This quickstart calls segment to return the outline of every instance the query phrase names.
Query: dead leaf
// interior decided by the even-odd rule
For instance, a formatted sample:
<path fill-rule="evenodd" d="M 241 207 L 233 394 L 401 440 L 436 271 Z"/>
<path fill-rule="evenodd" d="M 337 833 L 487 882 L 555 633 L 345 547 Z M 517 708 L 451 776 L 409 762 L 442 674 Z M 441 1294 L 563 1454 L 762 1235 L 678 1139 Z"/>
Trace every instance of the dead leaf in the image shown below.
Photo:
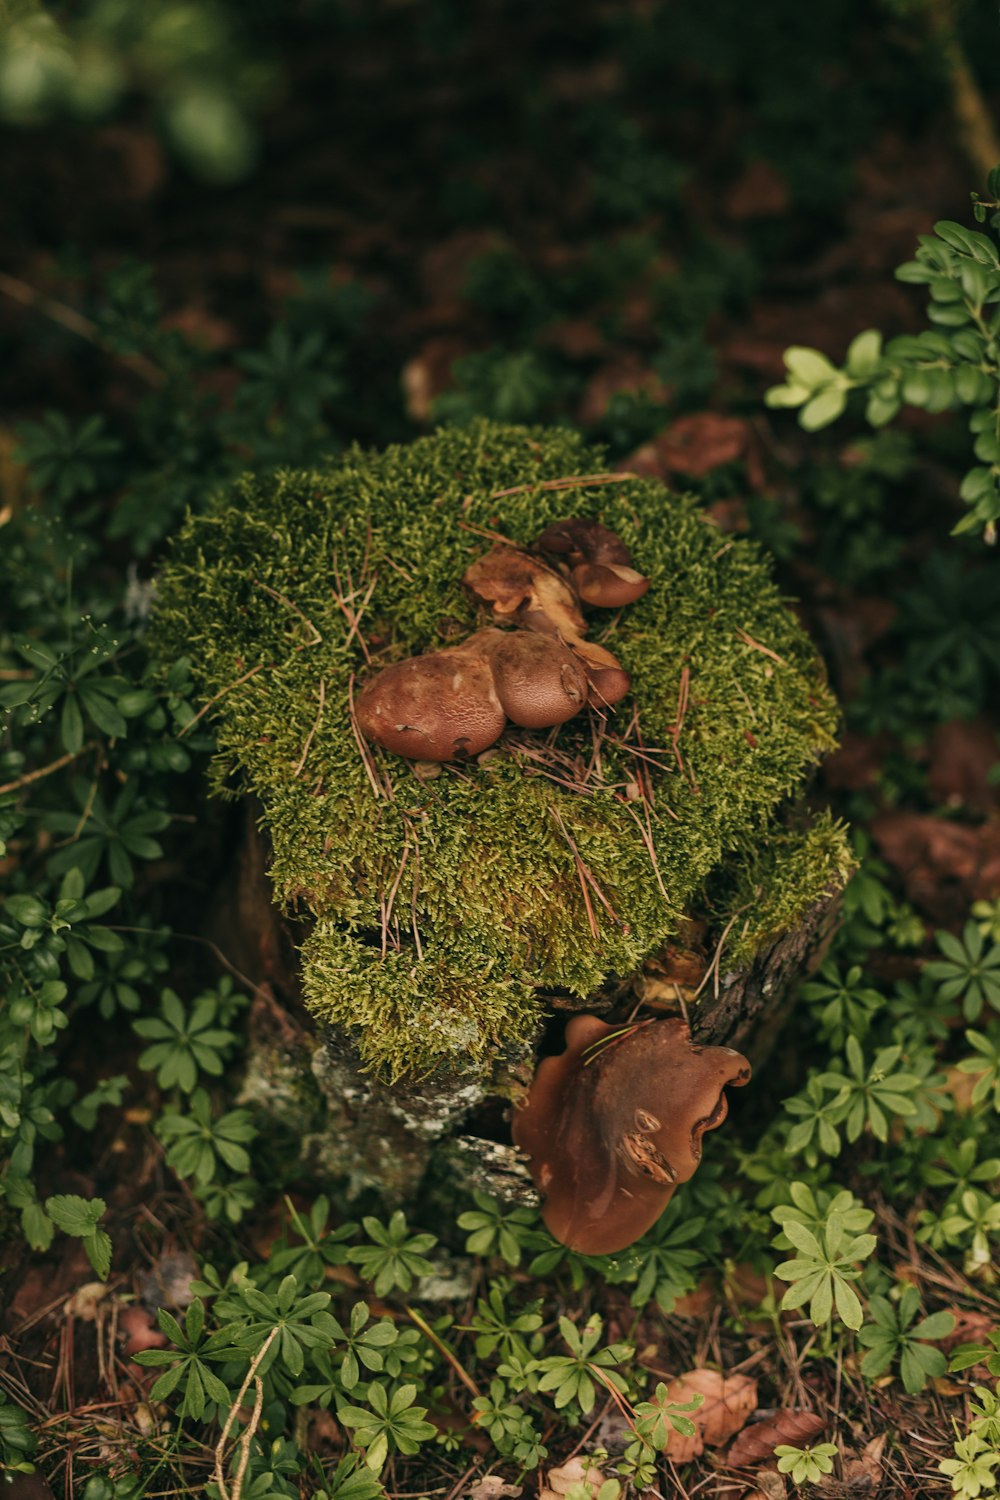
<path fill-rule="evenodd" d="M 757 1383 L 753 1378 L 737 1374 L 727 1377 L 719 1372 L 704 1367 L 684 1373 L 668 1384 L 666 1400 L 671 1403 L 687 1403 L 699 1394 L 705 1398 L 701 1407 L 689 1415 L 697 1429 L 691 1438 L 670 1429 L 664 1452 L 676 1462 L 683 1463 L 700 1454 L 705 1446 L 719 1447 L 740 1430 L 757 1406 Z"/>
<path fill-rule="evenodd" d="M 514 1500 L 522 1494 L 522 1486 L 510 1484 L 497 1475 L 488 1474 L 478 1479 L 473 1483 L 468 1492 L 467 1500 L 505 1500 L 507 1496 Z"/>
<path fill-rule="evenodd" d="M 660 378 L 636 352 L 622 353 L 598 368 L 588 379 L 581 395 L 576 417 L 582 425 L 591 425 L 603 419 L 613 396 L 619 393 L 645 394 L 651 402 L 663 404 L 669 400 L 670 391 Z"/>
<path fill-rule="evenodd" d="M 850 791 L 864 791 L 874 786 L 892 743 L 888 735 L 882 734 L 872 737 L 862 735 L 852 731 L 846 731 L 837 750 L 823 760 L 822 773 L 827 784 L 834 789 Z"/>
<path fill-rule="evenodd" d="M 189 1284 L 198 1277 L 198 1267 L 193 1257 L 184 1251 L 174 1254 L 164 1254 L 148 1269 L 141 1273 L 139 1279 L 141 1300 L 151 1309 L 165 1308 L 173 1310 L 184 1309 L 193 1301 L 194 1295 Z"/>
<path fill-rule="evenodd" d="M 800 1447 L 813 1441 L 825 1428 L 824 1419 L 816 1413 L 782 1408 L 768 1414 L 748 1426 L 737 1436 L 727 1456 L 728 1463 L 734 1467 L 750 1466 L 772 1458 L 774 1448 L 781 1443 Z"/>
<path fill-rule="evenodd" d="M 604 1480 L 604 1473 L 588 1456 L 570 1458 L 564 1465 L 550 1469 L 546 1476 L 545 1486 L 540 1492 L 539 1500 L 558 1500 L 575 1486 L 582 1484 L 589 1490 L 592 1496 L 596 1496 Z"/>
<path fill-rule="evenodd" d="M 842 1482 L 852 1495 L 860 1496 L 877 1493 L 882 1481 L 883 1473 L 881 1460 L 888 1438 L 888 1433 L 883 1433 L 868 1442 L 860 1455 L 854 1456 L 845 1455 L 842 1465 Z"/>
<path fill-rule="evenodd" d="M 972 1096 L 980 1075 L 963 1072 L 953 1065 L 943 1070 L 943 1081 L 940 1087 L 940 1091 L 949 1095 L 958 1114 L 967 1114 L 973 1109 Z"/>
<path fill-rule="evenodd" d="M 452 368 L 458 359 L 468 352 L 468 344 L 457 335 L 445 334 L 429 338 L 417 354 L 405 363 L 400 374 L 407 414 L 415 422 L 421 423 L 430 421 L 434 399 L 452 384 Z"/>
<path fill-rule="evenodd" d="M 636 995 L 647 1005 L 659 1006 L 668 1005 L 679 1010 L 679 1001 L 692 1002 L 706 972 L 708 963 L 703 954 L 672 945 L 667 945 L 646 962 L 633 984 Z"/>
<path fill-rule="evenodd" d="M 671 1311 L 671 1317 L 688 1318 L 705 1318 L 715 1304 L 718 1296 L 718 1287 L 715 1277 L 706 1274 L 693 1290 L 677 1299 Z"/>
<path fill-rule="evenodd" d="M 88 1282 L 77 1288 L 65 1305 L 66 1314 L 70 1317 L 86 1322 L 93 1322 L 97 1319 L 99 1306 L 109 1294 L 109 1287 L 103 1282 Z"/>
<path fill-rule="evenodd" d="M 762 489 L 765 480 L 758 442 L 750 424 L 744 419 L 709 411 L 689 414 L 679 418 L 663 432 L 637 450 L 624 462 L 623 467 L 640 473 L 663 477 L 672 474 L 700 477 L 718 467 L 741 459 L 745 461 L 748 479 L 754 489 Z"/>
<path fill-rule="evenodd" d="M 749 162 L 741 175 L 725 195 L 725 209 L 730 218 L 741 221 L 757 218 L 782 216 L 789 211 L 790 200 L 787 182 L 773 164 L 760 157 Z"/>
<path fill-rule="evenodd" d="M 124 1352 L 130 1356 L 144 1349 L 165 1347 L 169 1341 L 156 1325 L 152 1316 L 142 1304 L 134 1303 L 122 1309 L 119 1316 L 119 1330 L 125 1337 Z"/>
<path fill-rule="evenodd" d="M 745 1492 L 742 1500 L 785 1500 L 787 1489 L 783 1476 L 774 1469 L 761 1469 L 756 1476 L 758 1488 Z"/>
<path fill-rule="evenodd" d="M 978 813 L 989 813 L 1000 799 L 1000 785 L 990 779 L 1000 761 L 1000 750 L 995 729 L 984 717 L 971 720 L 954 720 L 939 725 L 933 733 L 929 749 L 928 786 L 936 801 L 951 807 L 963 807 Z"/>
<path fill-rule="evenodd" d="M 907 898 L 941 924 L 959 924 L 967 915 L 970 903 L 977 899 L 993 899 L 1000 891 L 1000 819 L 993 818 L 977 828 L 910 811 L 895 810 L 875 818 L 869 827 L 880 854 L 902 875 Z"/>
<path fill-rule="evenodd" d="M 986 1344 L 989 1335 L 996 1327 L 996 1318 L 983 1312 L 969 1310 L 951 1306 L 949 1310 L 955 1319 L 955 1325 L 951 1332 L 937 1341 L 943 1352 L 947 1354 L 960 1345 L 968 1343 Z"/>

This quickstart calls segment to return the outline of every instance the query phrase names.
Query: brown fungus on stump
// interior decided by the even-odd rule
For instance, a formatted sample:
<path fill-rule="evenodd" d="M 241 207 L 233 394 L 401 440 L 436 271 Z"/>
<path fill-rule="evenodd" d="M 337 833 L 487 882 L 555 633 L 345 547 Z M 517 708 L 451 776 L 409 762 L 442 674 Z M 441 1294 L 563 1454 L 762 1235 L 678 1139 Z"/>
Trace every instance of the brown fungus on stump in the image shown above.
<path fill-rule="evenodd" d="M 584 603 L 602 608 L 619 608 L 638 601 L 649 589 L 649 579 L 632 567 L 630 551 L 617 534 L 594 519 L 575 518 L 551 525 L 539 537 L 536 544 L 540 551 L 557 557 L 567 567 L 575 592 Z"/>
<path fill-rule="evenodd" d="M 569 645 L 584 666 L 590 687 L 588 702 L 595 708 L 611 707 L 623 699 L 630 689 L 630 677 L 609 649 L 586 639 L 586 622 L 580 610 L 576 592 L 560 573 L 529 553 L 508 545 L 498 544 L 468 567 L 462 583 L 476 601 L 488 607 L 497 622 L 514 624 L 530 631 L 554 636 Z"/>
<path fill-rule="evenodd" d="M 400 661 L 383 669 L 364 686 L 356 705 L 358 723 L 365 736 L 394 753 L 415 760 L 435 762 L 469 758 L 482 752 L 498 740 L 508 720 L 531 729 L 557 726 L 581 711 L 587 701 L 588 677 L 573 652 L 558 639 L 488 628 L 475 633 L 460 645 Z"/>
<path fill-rule="evenodd" d="M 747 1059 L 731 1048 L 693 1045 L 686 1023 L 675 1018 L 616 1028 L 591 1015 L 578 1015 L 567 1025 L 565 1052 L 541 1061 L 525 1104 L 513 1114 L 514 1143 L 528 1155 L 535 1185 L 544 1196 L 543 1219 L 556 1239 L 582 1254 L 606 1254 L 622 1250 L 640 1238 L 659 1218 L 678 1184 L 691 1178 L 700 1161 L 702 1133 L 721 1124 L 727 1113 L 726 1085 L 745 1085 L 751 1074 Z"/>

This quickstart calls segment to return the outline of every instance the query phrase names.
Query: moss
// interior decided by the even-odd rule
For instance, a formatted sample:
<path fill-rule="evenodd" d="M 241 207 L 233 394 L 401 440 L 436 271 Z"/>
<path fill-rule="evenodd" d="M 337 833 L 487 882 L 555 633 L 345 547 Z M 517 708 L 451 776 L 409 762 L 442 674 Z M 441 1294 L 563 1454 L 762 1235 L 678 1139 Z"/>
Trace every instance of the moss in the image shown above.
<path fill-rule="evenodd" d="M 775 812 L 832 742 L 836 711 L 817 655 L 780 596 L 762 554 L 748 541 L 723 541 L 694 505 L 648 479 L 546 490 L 542 482 L 601 471 L 603 458 L 569 431 L 505 427 L 483 421 L 374 454 L 354 449 L 329 470 L 244 479 L 181 529 L 159 584 L 156 633 L 162 653 L 189 655 L 217 734 L 214 787 L 230 794 L 252 790 L 264 804 L 277 900 L 317 919 L 302 954 L 305 993 L 315 1015 L 352 1032 L 366 1062 L 388 1078 L 474 1062 L 488 1071 L 497 1052 L 523 1044 L 538 1023 L 538 991 L 554 987 L 584 998 L 613 973 L 627 973 L 668 938 L 693 895 L 722 860 L 767 843 Z M 642 750 L 627 707 L 612 718 L 599 742 L 587 718 L 533 739 L 567 757 L 548 771 L 586 784 L 583 794 L 560 785 L 535 762 L 504 743 L 479 766 L 446 767 L 436 779 L 422 782 L 406 762 L 372 750 L 373 786 L 350 725 L 351 674 L 364 678 L 366 649 L 381 662 L 457 641 L 478 624 L 459 583 L 467 564 L 487 546 L 477 527 L 529 544 L 547 524 L 575 514 L 599 517 L 624 537 L 653 586 L 643 600 L 616 616 L 593 617 L 592 634 L 608 642 L 631 672 Z M 672 735 L 685 670 L 690 693 L 675 756 Z M 648 771 L 649 803 L 628 801 L 640 767 Z"/>
<path fill-rule="evenodd" d="M 799 927 L 816 905 L 842 889 L 857 866 L 843 826 L 827 809 L 807 826 L 773 830 L 766 844 L 756 846 L 729 872 L 726 908 L 737 920 L 734 926 L 735 937 L 728 946 L 727 965 L 743 968 L 785 933 Z"/>

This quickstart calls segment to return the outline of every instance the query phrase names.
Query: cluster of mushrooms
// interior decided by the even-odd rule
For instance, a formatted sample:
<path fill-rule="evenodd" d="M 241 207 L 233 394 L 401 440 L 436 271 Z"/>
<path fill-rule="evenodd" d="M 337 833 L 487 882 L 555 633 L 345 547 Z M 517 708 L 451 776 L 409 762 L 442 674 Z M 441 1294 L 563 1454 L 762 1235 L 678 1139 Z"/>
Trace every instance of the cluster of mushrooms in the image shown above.
<path fill-rule="evenodd" d="M 477 631 L 460 644 L 404 660 L 384 668 L 366 683 L 357 701 L 357 719 L 363 735 L 391 752 L 413 760 L 436 762 L 470 759 L 497 742 L 508 721 L 527 730 L 558 726 L 589 707 L 611 708 L 629 693 L 630 677 L 610 651 L 587 638 L 583 606 L 617 609 L 640 599 L 649 587 L 649 580 L 631 566 L 630 551 L 616 534 L 595 520 L 571 519 L 546 528 L 531 551 L 499 543 L 467 569 L 462 583 L 475 602 L 489 609 L 495 624 Z"/>
<path fill-rule="evenodd" d="M 462 582 L 474 601 L 490 609 L 494 624 L 477 631 L 461 644 L 396 662 L 372 676 L 357 699 L 357 719 L 364 736 L 391 752 L 416 761 L 468 760 L 496 743 L 508 722 L 531 730 L 564 724 L 587 707 L 613 708 L 629 692 L 630 677 L 610 651 L 587 638 L 583 606 L 618 609 L 643 597 L 650 581 L 632 567 L 630 553 L 620 537 L 597 521 L 575 518 L 547 527 L 530 550 L 499 543 L 467 569 Z M 694 1045 L 684 1020 L 645 1021 L 616 1028 L 586 1013 L 569 1021 L 564 1053 L 542 1060 L 525 1100 L 513 1115 L 513 1141 L 528 1157 L 546 1225 L 555 1238 L 582 1254 L 608 1254 L 624 1249 L 649 1229 L 664 1210 L 677 1185 L 691 1178 L 700 1160 L 702 1135 L 727 1117 L 726 1085 L 743 1085 L 751 1075 L 746 1057 L 726 1047 Z"/>

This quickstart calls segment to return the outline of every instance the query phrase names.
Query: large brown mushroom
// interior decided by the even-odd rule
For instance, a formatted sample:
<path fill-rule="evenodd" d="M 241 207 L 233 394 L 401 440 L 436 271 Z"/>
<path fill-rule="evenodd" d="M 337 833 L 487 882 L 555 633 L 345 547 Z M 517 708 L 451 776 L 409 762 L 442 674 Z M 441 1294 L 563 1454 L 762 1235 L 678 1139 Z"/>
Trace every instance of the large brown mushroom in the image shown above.
<path fill-rule="evenodd" d="M 584 1254 L 606 1254 L 624 1249 L 642 1236 L 663 1212 L 677 1184 L 690 1179 L 700 1162 L 702 1133 L 721 1124 L 728 1110 L 724 1086 L 746 1084 L 751 1066 L 741 1054 L 729 1048 L 693 1045 L 687 1025 L 675 1018 L 616 1028 L 591 1015 L 580 1015 L 567 1025 L 565 1052 L 541 1061 L 525 1104 L 514 1113 L 514 1143 L 529 1156 L 533 1180 L 544 1197 L 543 1218 L 552 1235 L 571 1248 Z"/>
<path fill-rule="evenodd" d="M 594 519 L 573 518 L 550 526 L 539 536 L 536 545 L 540 550 L 564 561 L 577 594 L 584 603 L 604 608 L 618 608 L 634 602 L 643 596 L 649 588 L 649 579 L 632 567 L 629 549 L 617 534 Z"/>
<path fill-rule="evenodd" d="M 480 753 L 498 740 L 508 719 L 527 729 L 559 725 L 581 711 L 587 700 L 589 678 L 574 653 L 558 639 L 489 627 L 473 634 L 463 644 L 397 662 L 383 669 L 364 686 L 356 705 L 358 723 L 365 736 L 396 754 L 416 760 L 439 761 L 468 758 Z"/>

